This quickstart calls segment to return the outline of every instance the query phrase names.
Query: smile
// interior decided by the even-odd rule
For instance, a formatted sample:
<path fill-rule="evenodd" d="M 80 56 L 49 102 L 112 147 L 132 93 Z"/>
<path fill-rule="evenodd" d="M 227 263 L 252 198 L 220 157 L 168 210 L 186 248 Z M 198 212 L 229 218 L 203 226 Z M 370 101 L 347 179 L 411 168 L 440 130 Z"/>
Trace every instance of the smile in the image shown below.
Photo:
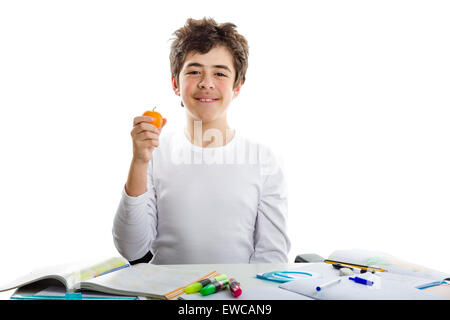
<path fill-rule="evenodd" d="M 202 98 L 202 99 L 197 98 L 196 100 L 202 103 L 211 103 L 216 101 L 219 99 L 206 99 Z"/>

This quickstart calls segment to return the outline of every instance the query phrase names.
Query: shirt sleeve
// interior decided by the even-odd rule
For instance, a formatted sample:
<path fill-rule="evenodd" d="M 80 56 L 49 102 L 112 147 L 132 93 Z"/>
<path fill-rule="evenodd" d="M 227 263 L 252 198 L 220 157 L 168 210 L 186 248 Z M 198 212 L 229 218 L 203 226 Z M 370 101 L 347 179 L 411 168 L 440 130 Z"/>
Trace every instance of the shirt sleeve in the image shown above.
<path fill-rule="evenodd" d="M 149 163 L 147 175 L 147 190 L 144 194 L 134 197 L 128 195 L 124 187 L 122 191 L 122 196 L 114 218 L 112 233 L 115 246 L 121 255 L 130 261 L 140 259 L 150 251 L 151 245 L 156 236 L 157 220 L 157 215 L 156 192 L 153 182 L 152 171 L 153 163 L 152 159 Z"/>
<path fill-rule="evenodd" d="M 288 200 L 287 185 L 283 173 L 271 151 L 267 151 L 264 164 L 262 166 L 262 185 L 255 226 L 254 237 L 254 252 L 250 259 L 250 263 L 287 263 L 289 259 L 287 255 L 290 249 L 290 241 L 287 234 L 287 218 Z"/>

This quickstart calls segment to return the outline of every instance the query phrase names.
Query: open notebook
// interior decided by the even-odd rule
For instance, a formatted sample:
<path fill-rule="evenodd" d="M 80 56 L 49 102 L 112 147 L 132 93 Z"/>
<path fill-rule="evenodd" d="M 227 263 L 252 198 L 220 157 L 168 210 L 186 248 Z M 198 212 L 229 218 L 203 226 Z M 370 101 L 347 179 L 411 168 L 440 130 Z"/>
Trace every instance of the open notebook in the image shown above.
<path fill-rule="evenodd" d="M 51 280 L 51 286 L 62 286 L 66 292 L 94 291 L 112 295 L 137 296 L 147 297 L 159 299 L 174 299 L 183 294 L 184 287 L 203 278 L 218 275 L 214 270 L 206 275 L 202 272 L 186 270 L 182 270 L 150 264 L 139 264 L 132 266 L 124 259 L 120 257 L 110 259 L 106 261 L 86 267 L 80 268 L 73 266 L 61 266 L 44 268 L 31 273 L 0 287 L 0 292 L 32 285 L 35 292 L 42 292 L 45 288 L 39 288 L 39 281 L 44 287 Z"/>

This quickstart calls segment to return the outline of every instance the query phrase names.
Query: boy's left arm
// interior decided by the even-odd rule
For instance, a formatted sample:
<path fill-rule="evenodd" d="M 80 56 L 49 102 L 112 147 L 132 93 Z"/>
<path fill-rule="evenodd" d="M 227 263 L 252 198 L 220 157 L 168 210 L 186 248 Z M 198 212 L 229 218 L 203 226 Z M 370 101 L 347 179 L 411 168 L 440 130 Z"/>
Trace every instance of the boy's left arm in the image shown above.
<path fill-rule="evenodd" d="M 254 234 L 254 252 L 250 259 L 250 263 L 287 263 L 289 259 L 287 255 L 290 249 L 290 241 L 287 234 L 287 216 L 288 204 L 287 187 L 282 170 L 276 163 L 275 158 L 271 152 L 271 155 L 268 161 L 268 164 L 263 171 L 263 181 L 260 200 L 259 202 Z"/>

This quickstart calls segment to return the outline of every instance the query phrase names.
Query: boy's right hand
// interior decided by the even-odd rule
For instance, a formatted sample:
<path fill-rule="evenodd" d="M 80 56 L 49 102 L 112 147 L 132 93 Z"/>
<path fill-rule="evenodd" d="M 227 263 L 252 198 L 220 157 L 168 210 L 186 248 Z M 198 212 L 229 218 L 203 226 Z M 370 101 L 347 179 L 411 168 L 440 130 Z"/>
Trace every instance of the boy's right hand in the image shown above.
<path fill-rule="evenodd" d="M 133 123 L 133 128 L 131 132 L 133 143 L 133 161 L 143 163 L 147 163 L 150 161 L 154 148 L 159 147 L 159 136 L 163 127 L 164 127 L 168 119 L 164 118 L 163 123 L 160 129 L 149 123 L 153 120 L 152 117 L 146 116 L 139 116 L 134 118 Z"/>

